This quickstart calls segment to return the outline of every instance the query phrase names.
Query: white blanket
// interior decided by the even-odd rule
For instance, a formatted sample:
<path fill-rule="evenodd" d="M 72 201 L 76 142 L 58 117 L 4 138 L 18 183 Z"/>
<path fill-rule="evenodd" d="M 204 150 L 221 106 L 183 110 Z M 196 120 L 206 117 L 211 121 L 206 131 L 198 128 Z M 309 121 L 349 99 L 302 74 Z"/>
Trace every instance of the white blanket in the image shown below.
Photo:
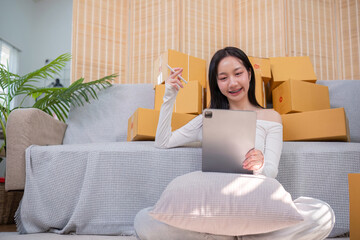
<path fill-rule="evenodd" d="M 167 184 L 175 177 L 192 171 L 199 170 L 201 166 L 201 148 L 181 148 L 166 150 L 153 148 L 153 142 L 119 142 L 117 143 L 107 143 L 51 146 L 30 146 L 26 152 L 26 182 L 24 195 L 16 215 L 17 226 L 20 233 L 54 232 L 64 234 L 72 233 L 81 234 L 128 235 L 134 235 L 133 221 L 137 212 L 143 208 L 154 205 Z M 172 157 L 177 154 L 177 158 Z"/>

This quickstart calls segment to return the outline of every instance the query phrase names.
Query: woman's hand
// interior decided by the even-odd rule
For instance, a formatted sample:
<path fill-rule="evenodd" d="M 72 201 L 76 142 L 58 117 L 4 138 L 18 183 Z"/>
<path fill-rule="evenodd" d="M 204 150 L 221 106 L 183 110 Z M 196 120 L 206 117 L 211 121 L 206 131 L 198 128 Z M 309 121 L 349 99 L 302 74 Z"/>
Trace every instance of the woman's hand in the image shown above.
<path fill-rule="evenodd" d="M 183 88 L 183 85 L 179 77 L 178 78 L 179 74 L 181 76 L 183 69 L 181 68 L 174 68 L 173 70 L 176 72 L 171 72 L 171 74 L 170 75 L 166 81 L 166 83 L 170 84 L 170 85 L 178 91 L 180 89 L 179 87 Z"/>
<path fill-rule="evenodd" d="M 263 166 L 264 162 L 264 158 L 263 154 L 260 150 L 254 149 L 252 149 L 245 155 L 245 159 L 243 163 L 243 168 L 249 170 L 258 170 Z"/>

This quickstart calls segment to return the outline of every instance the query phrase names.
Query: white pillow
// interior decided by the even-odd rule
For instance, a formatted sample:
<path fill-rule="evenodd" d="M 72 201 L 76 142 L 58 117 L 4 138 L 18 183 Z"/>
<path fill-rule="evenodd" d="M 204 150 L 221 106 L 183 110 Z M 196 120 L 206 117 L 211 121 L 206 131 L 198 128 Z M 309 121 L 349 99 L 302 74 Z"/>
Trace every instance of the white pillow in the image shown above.
<path fill-rule="evenodd" d="M 193 172 L 176 178 L 167 186 L 154 208 L 150 213 L 151 216 L 160 221 L 175 227 L 192 231 L 201 232 L 219 235 L 237 236 L 270 232 L 290 226 L 303 221 L 302 217 L 298 212 L 292 200 L 291 196 L 282 186 L 278 181 L 272 178 L 256 175 L 203 172 Z"/>

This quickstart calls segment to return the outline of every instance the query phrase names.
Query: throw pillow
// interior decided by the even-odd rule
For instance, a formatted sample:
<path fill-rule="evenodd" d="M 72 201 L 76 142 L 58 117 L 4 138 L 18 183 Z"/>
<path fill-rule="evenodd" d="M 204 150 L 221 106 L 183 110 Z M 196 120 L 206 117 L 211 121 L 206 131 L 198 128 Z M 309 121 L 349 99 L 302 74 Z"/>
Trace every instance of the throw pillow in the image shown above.
<path fill-rule="evenodd" d="M 154 208 L 150 213 L 151 216 L 160 221 L 175 227 L 192 231 L 201 232 L 219 235 L 237 236 L 270 232 L 290 226 L 303 221 L 302 217 L 298 212 L 292 200 L 291 196 L 276 179 L 255 175 L 203 172 L 197 171 L 176 178 L 168 184 Z"/>

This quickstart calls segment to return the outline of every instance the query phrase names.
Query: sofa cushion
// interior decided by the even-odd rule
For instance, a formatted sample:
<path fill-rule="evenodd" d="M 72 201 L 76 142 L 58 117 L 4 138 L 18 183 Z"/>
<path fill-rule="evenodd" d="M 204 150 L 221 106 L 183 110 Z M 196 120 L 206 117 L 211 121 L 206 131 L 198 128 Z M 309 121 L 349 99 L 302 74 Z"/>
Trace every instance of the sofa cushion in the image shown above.
<path fill-rule="evenodd" d="M 150 213 L 154 218 L 167 224 L 175 227 L 192 231 L 209 233 L 218 235 L 237 236 L 265 233 L 281 229 L 303 221 L 303 217 L 299 214 L 295 205 L 292 200 L 291 196 L 282 186 L 277 180 L 258 175 L 236 174 L 208 172 L 203 172 L 197 171 L 175 178 L 167 187 L 156 204 L 154 208 Z"/>
<path fill-rule="evenodd" d="M 360 142 L 360 111 L 358 111 L 360 100 L 360 80 L 319 80 L 315 83 L 319 84 L 324 85 L 329 87 L 329 91 L 330 103 L 331 108 L 337 108 L 344 107 L 348 120 L 349 120 L 350 136 L 352 142 Z"/>
<path fill-rule="evenodd" d="M 332 208 L 336 217 L 336 221 L 330 237 L 341 235 L 349 231 L 349 204 L 348 181 L 348 173 L 356 172 L 360 172 L 360 143 L 338 142 L 284 142 L 281 158 L 279 165 L 279 172 L 277 179 L 292 196 L 294 200 L 302 196 L 315 198 L 323 201 L 329 204 Z"/>
<path fill-rule="evenodd" d="M 112 87 L 98 92 L 98 99 L 92 99 L 90 104 L 86 104 L 80 107 L 75 106 L 71 108 L 67 122 L 68 126 L 64 138 L 63 144 L 72 144 L 98 142 L 111 142 L 126 141 L 127 133 L 128 120 L 138 107 L 154 109 L 154 92 L 152 84 L 114 84 Z"/>

